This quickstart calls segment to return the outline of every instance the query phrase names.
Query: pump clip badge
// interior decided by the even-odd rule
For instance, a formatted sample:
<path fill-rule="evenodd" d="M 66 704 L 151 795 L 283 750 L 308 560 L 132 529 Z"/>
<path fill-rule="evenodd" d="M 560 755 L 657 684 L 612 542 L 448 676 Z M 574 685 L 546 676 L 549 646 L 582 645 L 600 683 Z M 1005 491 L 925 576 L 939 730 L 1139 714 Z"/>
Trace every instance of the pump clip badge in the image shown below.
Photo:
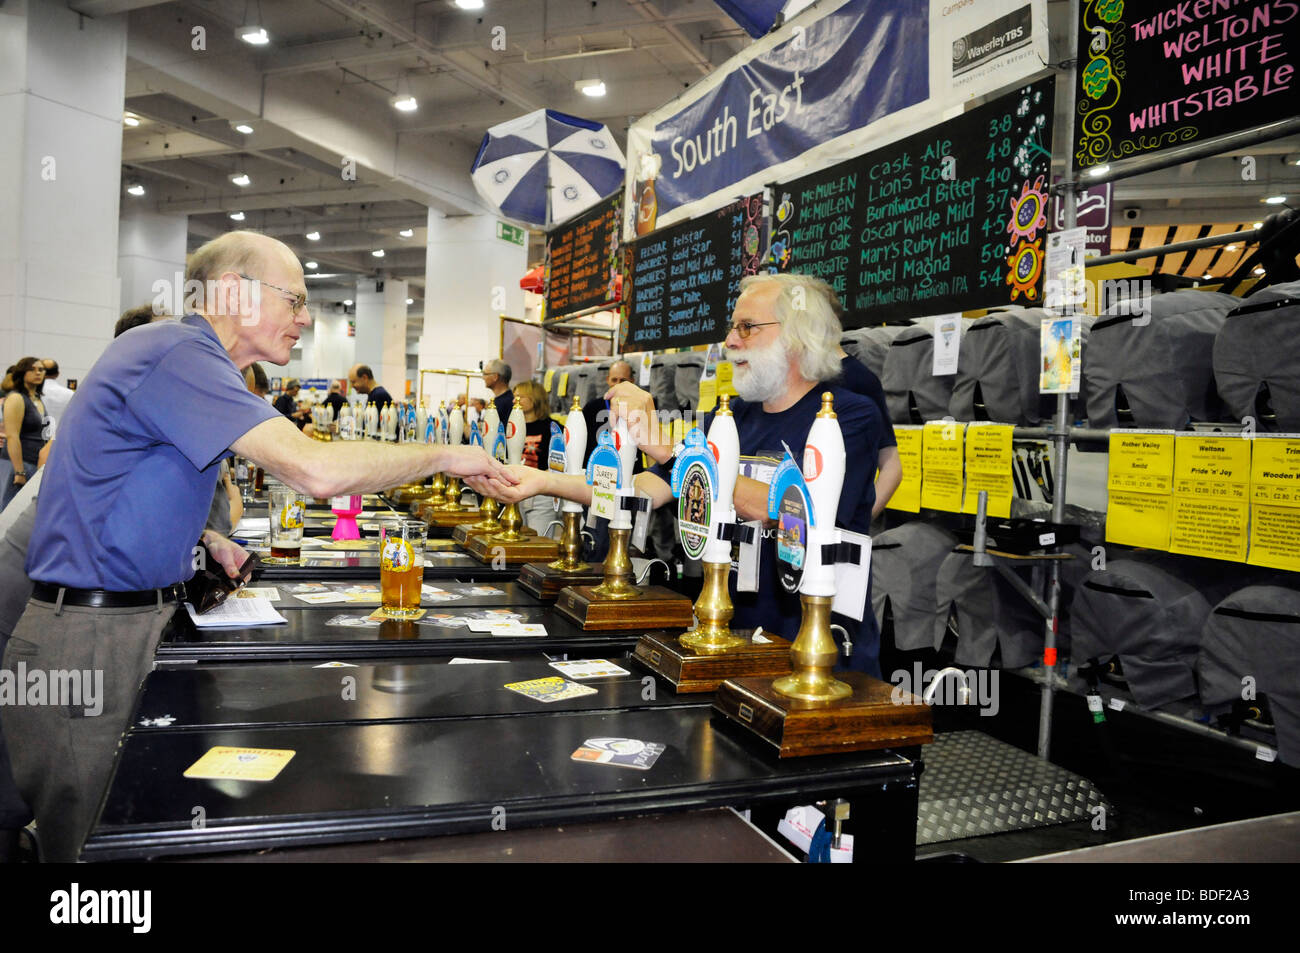
<path fill-rule="evenodd" d="M 588 461 L 586 472 L 586 480 L 593 488 L 593 502 L 592 509 L 598 516 L 612 520 L 617 513 L 616 494 L 623 484 L 623 476 L 614 434 L 606 427 L 598 432 L 598 442 Z"/>
<path fill-rule="evenodd" d="M 680 453 L 673 471 L 672 492 L 678 499 L 678 515 L 680 539 L 686 555 L 692 559 L 699 559 L 703 554 L 711 532 L 713 507 L 716 502 L 718 476 L 717 465 L 704 434 L 698 427 L 693 427 L 684 438 L 684 450 Z"/>
<path fill-rule="evenodd" d="M 509 462 L 509 452 L 506 438 L 504 425 L 498 425 L 497 431 L 493 439 L 491 447 L 491 455 L 499 462 L 504 464 Z"/>
<path fill-rule="evenodd" d="M 816 524 L 806 483 L 800 468 L 787 449 L 784 459 L 773 476 L 768 497 L 768 517 L 777 521 L 777 573 L 782 586 L 788 592 L 798 592 L 806 560 L 809 528 Z"/>
<path fill-rule="evenodd" d="M 553 420 L 550 424 L 551 432 L 547 464 L 549 469 L 556 472 L 564 472 L 566 468 L 566 430 Z"/>

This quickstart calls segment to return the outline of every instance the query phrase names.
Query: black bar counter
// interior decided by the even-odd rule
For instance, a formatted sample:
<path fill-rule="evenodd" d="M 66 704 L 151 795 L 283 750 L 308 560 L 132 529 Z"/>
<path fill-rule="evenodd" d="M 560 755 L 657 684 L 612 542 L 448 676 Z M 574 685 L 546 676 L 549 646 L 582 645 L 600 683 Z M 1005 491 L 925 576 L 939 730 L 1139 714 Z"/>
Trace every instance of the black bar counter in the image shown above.
<path fill-rule="evenodd" d="M 857 837 L 859 861 L 904 861 L 913 858 L 920 760 L 917 748 L 779 761 L 751 738 L 714 717 L 706 707 L 661 707 L 609 712 L 545 712 L 509 717 L 199 730 L 131 731 L 124 739 L 100 816 L 82 850 L 85 860 L 141 860 L 172 856 L 539 827 L 717 807 L 753 807 L 773 811 L 834 797 L 849 799 L 853 814 L 845 830 Z M 216 745 L 295 752 L 278 776 L 269 781 L 188 779 L 183 773 Z M 655 764 L 646 771 L 571 760 L 586 738 L 631 738 L 667 746 Z"/>
<path fill-rule="evenodd" d="M 660 707 L 709 707 L 713 695 L 701 693 L 676 696 L 622 653 L 609 659 L 629 674 L 577 681 L 596 693 L 544 703 L 502 686 L 543 677 L 566 677 L 538 652 L 530 657 L 480 664 L 448 664 L 445 658 L 403 661 L 310 664 L 253 664 L 188 666 L 155 670 L 146 678 L 133 727 L 134 732 L 196 730 L 358 722 L 481 718 L 548 713 L 574 713 Z"/>

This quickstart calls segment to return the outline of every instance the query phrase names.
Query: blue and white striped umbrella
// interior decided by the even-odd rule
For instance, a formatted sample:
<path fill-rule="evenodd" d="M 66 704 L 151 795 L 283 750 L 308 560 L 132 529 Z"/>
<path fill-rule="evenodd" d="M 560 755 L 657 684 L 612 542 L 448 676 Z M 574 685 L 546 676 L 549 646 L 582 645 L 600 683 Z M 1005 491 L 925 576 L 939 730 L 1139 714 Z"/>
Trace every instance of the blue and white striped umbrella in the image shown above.
<path fill-rule="evenodd" d="M 607 126 L 545 108 L 488 129 L 470 172 L 478 193 L 510 219 L 546 228 L 577 215 L 623 186 L 625 159 Z M 547 200 L 548 184 L 550 193 L 549 210 Z"/>

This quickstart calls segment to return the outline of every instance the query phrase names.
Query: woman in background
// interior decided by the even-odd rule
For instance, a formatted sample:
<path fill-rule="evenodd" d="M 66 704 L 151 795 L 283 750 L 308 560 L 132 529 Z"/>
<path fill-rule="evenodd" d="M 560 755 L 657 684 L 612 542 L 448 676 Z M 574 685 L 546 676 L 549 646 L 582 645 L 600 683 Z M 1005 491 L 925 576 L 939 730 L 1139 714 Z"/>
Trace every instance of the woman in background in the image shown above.
<path fill-rule="evenodd" d="M 551 421 L 549 417 L 549 402 L 545 389 L 534 380 L 525 380 L 513 387 L 526 421 L 526 433 L 522 463 L 527 466 L 543 470 L 547 470 L 551 432 Z M 549 525 L 557 519 L 554 497 L 538 496 L 523 501 L 518 506 L 526 525 L 541 535 L 545 534 Z"/>
<path fill-rule="evenodd" d="M 7 455 L 13 469 L 3 496 L 3 504 L 7 505 L 37 469 L 41 450 L 47 440 L 50 421 L 41 398 L 45 371 L 42 362 L 36 357 L 24 357 L 15 364 L 12 373 L 14 390 L 4 398 L 3 413 Z"/>

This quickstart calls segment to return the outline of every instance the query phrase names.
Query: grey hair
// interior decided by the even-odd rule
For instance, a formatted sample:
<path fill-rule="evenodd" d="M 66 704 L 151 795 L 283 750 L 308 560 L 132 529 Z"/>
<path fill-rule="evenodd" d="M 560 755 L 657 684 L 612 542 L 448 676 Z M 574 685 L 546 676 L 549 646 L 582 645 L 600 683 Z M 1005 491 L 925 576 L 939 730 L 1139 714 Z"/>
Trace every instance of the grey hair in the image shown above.
<path fill-rule="evenodd" d="M 840 340 L 842 333 L 840 316 L 843 312 L 834 289 L 826 282 L 812 275 L 788 274 L 759 274 L 743 278 L 739 286 L 741 294 L 774 282 L 780 289 L 773 303 L 774 318 L 781 323 L 782 341 L 790 355 L 797 357 L 801 376 L 806 380 L 818 382 L 833 380 L 841 374 Z"/>
<path fill-rule="evenodd" d="M 483 369 L 485 373 L 490 373 L 499 375 L 504 381 L 509 386 L 512 376 L 512 370 L 509 364 L 500 359 L 493 359 L 486 362 Z"/>

